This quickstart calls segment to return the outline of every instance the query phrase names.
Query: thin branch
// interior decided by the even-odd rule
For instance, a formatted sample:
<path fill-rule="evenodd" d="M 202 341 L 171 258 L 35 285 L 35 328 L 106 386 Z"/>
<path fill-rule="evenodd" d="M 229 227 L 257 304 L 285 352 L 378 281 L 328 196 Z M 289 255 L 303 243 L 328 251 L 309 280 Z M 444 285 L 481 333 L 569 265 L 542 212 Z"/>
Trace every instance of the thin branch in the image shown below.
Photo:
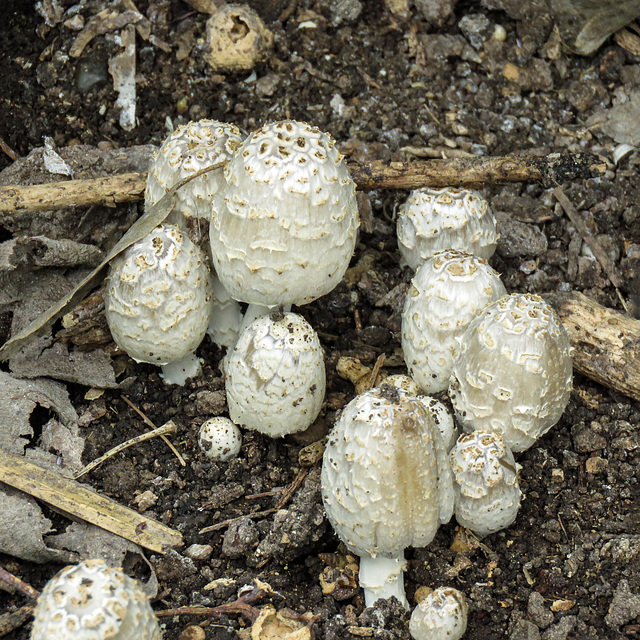
<path fill-rule="evenodd" d="M 40 592 L 12 574 L 1 566 L 0 569 L 0 581 L 18 591 L 27 597 L 35 599 L 39 597 Z"/>
<path fill-rule="evenodd" d="M 536 181 L 549 185 L 559 184 L 569 180 L 584 179 L 601 176 L 606 168 L 605 163 L 595 155 L 584 153 L 572 154 L 553 154 L 546 156 L 477 157 L 405 162 L 391 162 L 375 161 L 367 163 L 349 163 L 349 169 L 356 184 L 360 190 L 385 189 L 412 189 L 421 187 L 468 186 L 502 183 Z M 84 206 L 100 204 L 112 206 L 120 202 L 130 202 L 140 200 L 143 196 L 146 184 L 146 173 L 132 173 L 94 179 L 62 181 L 43 185 L 13 186 L 0 188 L 0 215 L 59 209 L 72 206 Z"/>

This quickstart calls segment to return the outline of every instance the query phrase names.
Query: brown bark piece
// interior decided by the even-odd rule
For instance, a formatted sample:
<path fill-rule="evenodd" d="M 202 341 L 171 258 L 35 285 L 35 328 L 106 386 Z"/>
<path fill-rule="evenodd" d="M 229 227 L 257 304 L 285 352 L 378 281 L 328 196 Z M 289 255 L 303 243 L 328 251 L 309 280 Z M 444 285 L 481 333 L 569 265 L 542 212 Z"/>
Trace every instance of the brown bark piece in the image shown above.
<path fill-rule="evenodd" d="M 554 294 L 551 299 L 558 312 L 574 348 L 573 357 L 574 368 L 593 380 L 618 391 L 640 402 L 640 321 L 624 314 L 600 305 L 580 292 L 572 292 L 568 294 Z"/>

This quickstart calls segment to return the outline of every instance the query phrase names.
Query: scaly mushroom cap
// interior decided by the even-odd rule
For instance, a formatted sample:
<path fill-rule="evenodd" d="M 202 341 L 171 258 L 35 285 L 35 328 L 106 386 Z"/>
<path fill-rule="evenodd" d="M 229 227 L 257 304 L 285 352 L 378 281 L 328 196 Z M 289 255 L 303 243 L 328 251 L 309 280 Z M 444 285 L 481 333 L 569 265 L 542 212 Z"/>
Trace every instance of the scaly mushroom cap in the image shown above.
<path fill-rule="evenodd" d="M 420 266 L 413 279 L 406 297 L 402 320 L 402 348 L 407 366 L 413 378 L 423 390 L 429 393 L 435 393 L 445 390 L 448 386 L 454 360 L 460 349 L 460 338 L 468 325 L 486 305 L 504 296 L 507 292 L 497 273 L 482 258 L 455 251 L 437 253 Z"/>
<path fill-rule="evenodd" d="M 479 193 L 469 190 L 448 187 L 440 189 L 424 188 L 412 191 L 408 199 L 401 207 L 398 214 L 397 231 L 399 249 L 409 266 L 415 270 L 426 260 L 439 252 L 452 249 L 469 253 L 487 259 L 494 254 L 498 238 L 495 219 L 486 201 Z"/>
<path fill-rule="evenodd" d="M 241 448 L 242 440 L 242 435 L 240 429 L 228 418 L 218 416 L 205 421 L 201 426 L 198 439 L 199 445 L 207 458 L 218 461 L 226 461 L 236 457 Z"/>
<path fill-rule="evenodd" d="M 230 418 L 237 424 L 273 437 L 279 437 L 303 430 L 310 426 L 319 414 L 325 394 L 326 382 L 323 353 L 317 334 L 305 319 L 294 313 L 273 313 L 257 319 L 243 330 L 235 347 L 225 360 L 225 382 Z"/>
<path fill-rule="evenodd" d="M 531 294 L 510 294 L 486 307 L 480 316 L 470 323 L 461 340 L 461 351 L 454 364 L 450 386 L 451 399 L 458 418 L 465 431 L 484 429 L 500 433 L 509 447 L 517 452 L 527 449 L 559 420 L 568 402 L 572 386 L 572 363 L 568 336 L 553 309 L 539 297 Z"/>
<path fill-rule="evenodd" d="M 520 505 L 521 495 L 518 479 L 518 467 L 511 451 L 505 444 L 500 434 L 483 430 L 460 436 L 450 454 L 451 466 L 454 477 L 454 488 L 456 497 L 455 510 L 457 522 L 480 536 L 484 536 L 508 527 L 516 518 Z"/>
<path fill-rule="evenodd" d="M 195 350 L 205 336 L 211 310 L 211 277 L 203 252 L 181 231 L 173 225 L 161 225 L 144 238 L 130 247 L 113 261 L 104 294 L 106 316 L 112 335 L 118 346 L 136 361 L 162 365 L 180 360 Z"/>
<path fill-rule="evenodd" d="M 174 186 L 180 181 L 209 166 L 220 165 L 217 169 L 213 170 L 194 179 L 177 191 L 175 208 L 170 221 L 181 225 L 180 215 L 186 218 L 195 217 L 210 219 L 212 203 L 219 207 L 216 197 L 224 180 L 223 169 L 242 143 L 243 136 L 237 126 L 212 120 L 202 120 L 188 123 L 177 128 L 163 143 L 156 153 L 148 174 L 145 196 L 145 207 L 156 203 Z"/>
<path fill-rule="evenodd" d="M 419 603 L 412 613 L 409 624 L 409 630 L 413 640 L 460 640 L 466 631 L 468 610 L 464 595 L 456 589 L 448 587 L 440 587 L 431 593 Z"/>
<path fill-rule="evenodd" d="M 161 632 L 155 615 L 147 598 L 137 583 L 118 569 L 111 568 L 101 560 L 87 560 L 75 566 L 66 567 L 46 584 L 39 598 L 35 609 L 31 640 L 134 640 L 160 640 Z"/>
<path fill-rule="evenodd" d="M 355 397 L 346 407 L 331 432 L 324 454 L 321 479 L 323 500 L 327 516 L 337 534 L 350 550 L 360 555 L 400 557 L 407 546 L 423 547 L 432 541 L 439 525 L 451 519 L 453 505 L 453 494 L 451 473 L 440 435 L 425 407 L 412 396 L 401 390 L 384 384 Z"/>
<path fill-rule="evenodd" d="M 247 138 L 226 169 L 225 206 L 219 211 L 213 210 L 211 230 L 211 247 L 217 274 L 233 298 L 241 301 L 268 306 L 308 303 L 331 291 L 342 279 L 354 250 L 358 224 L 355 187 L 346 165 L 330 136 L 305 123 L 285 121 L 264 126 Z"/>

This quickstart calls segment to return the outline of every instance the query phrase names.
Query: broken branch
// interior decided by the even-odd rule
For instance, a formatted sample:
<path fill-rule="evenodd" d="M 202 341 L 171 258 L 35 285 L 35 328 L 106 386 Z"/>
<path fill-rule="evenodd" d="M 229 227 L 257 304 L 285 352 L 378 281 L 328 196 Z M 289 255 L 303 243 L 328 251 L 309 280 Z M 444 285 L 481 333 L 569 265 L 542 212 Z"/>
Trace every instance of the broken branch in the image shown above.
<path fill-rule="evenodd" d="M 640 321 L 617 311 L 606 308 L 579 292 L 572 292 L 567 294 L 551 294 L 549 297 L 559 314 L 573 346 L 573 365 L 576 370 L 595 381 L 640 401 Z"/>
<path fill-rule="evenodd" d="M 605 163 L 595 155 L 584 153 L 571 154 L 553 154 L 546 156 L 518 156 L 457 158 L 427 161 L 350 163 L 349 168 L 357 187 L 362 190 L 383 189 L 413 189 L 421 187 L 470 186 L 502 183 L 536 181 L 549 185 L 554 185 L 569 180 L 586 179 L 602 175 L 606 167 Z M 73 180 L 40 185 L 0 187 L 0 215 L 59 209 L 72 206 L 85 206 L 99 204 L 113 206 L 117 203 L 141 200 L 146 184 L 146 173 L 132 173 L 87 180 Z"/>

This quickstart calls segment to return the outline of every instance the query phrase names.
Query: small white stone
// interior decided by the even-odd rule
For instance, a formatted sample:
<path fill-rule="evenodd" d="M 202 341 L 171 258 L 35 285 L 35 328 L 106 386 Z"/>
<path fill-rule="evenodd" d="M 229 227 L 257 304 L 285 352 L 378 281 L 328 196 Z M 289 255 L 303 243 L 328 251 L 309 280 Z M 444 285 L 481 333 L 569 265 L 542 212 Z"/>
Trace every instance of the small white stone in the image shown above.
<path fill-rule="evenodd" d="M 521 496 L 518 479 L 518 466 L 515 462 L 512 452 L 505 444 L 500 434 L 481 430 L 461 435 L 450 454 L 451 466 L 454 475 L 455 507 L 456 518 L 459 524 L 468 528 L 479 536 L 484 536 L 508 527 L 515 520 L 520 506 Z"/>
<path fill-rule="evenodd" d="M 431 593 L 413 610 L 409 624 L 409 630 L 413 640 L 460 640 L 466 631 L 468 610 L 464 595 L 456 589 L 448 587 L 440 587 Z"/>
<path fill-rule="evenodd" d="M 441 251 L 452 250 L 463 251 L 487 259 L 493 255 L 497 244 L 498 236 L 495 219 L 485 199 L 476 191 L 448 187 L 442 189 L 422 188 L 411 192 L 407 201 L 400 207 L 397 224 L 398 246 L 407 264 L 415 270 L 426 260 Z"/>
<path fill-rule="evenodd" d="M 237 425 L 228 418 L 222 417 L 214 417 L 204 422 L 200 428 L 199 437 L 199 445 L 205 456 L 213 460 L 220 461 L 227 461 L 238 455 L 240 451 L 242 442 L 242 435 L 240 430 Z"/>
<path fill-rule="evenodd" d="M 110 640 L 160 640 L 161 632 L 157 619 L 147 598 L 138 584 L 119 569 L 114 569 L 101 560 L 87 560 L 75 566 L 66 567 L 46 584 L 39 598 L 35 609 L 31 640 L 94 640 L 106 638 Z"/>

